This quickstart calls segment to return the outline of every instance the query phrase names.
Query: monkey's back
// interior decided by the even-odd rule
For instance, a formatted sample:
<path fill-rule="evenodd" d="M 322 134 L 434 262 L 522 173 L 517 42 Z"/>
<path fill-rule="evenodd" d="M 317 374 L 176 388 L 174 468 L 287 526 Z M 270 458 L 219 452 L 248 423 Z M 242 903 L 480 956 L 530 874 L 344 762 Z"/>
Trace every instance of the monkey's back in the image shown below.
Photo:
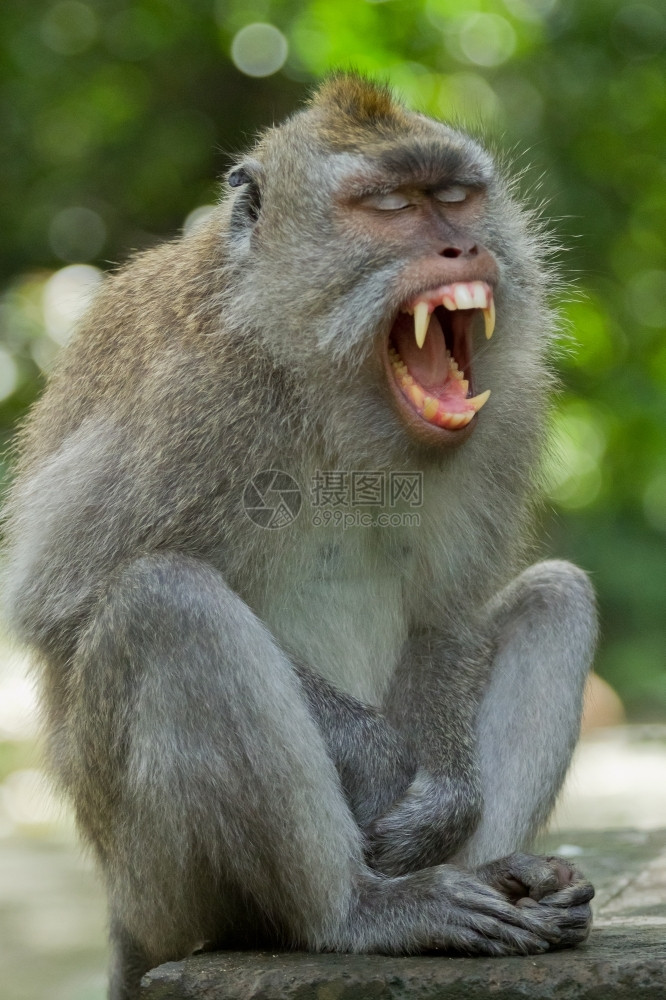
<path fill-rule="evenodd" d="M 5 583 L 5 600 L 10 620 L 21 636 L 49 655 L 67 656 L 87 609 L 117 565 L 131 556 L 168 547 L 204 556 L 223 551 L 225 539 L 242 517 L 235 480 L 246 473 L 253 449 L 261 449 L 270 437 L 270 413 L 281 393 L 280 378 L 252 350 L 243 352 L 226 334 L 221 320 L 222 260 L 219 219 L 187 237 L 145 252 L 107 280 L 18 437 L 18 471 L 7 505 L 8 567 Z M 257 436 L 263 421 L 267 434 Z"/>

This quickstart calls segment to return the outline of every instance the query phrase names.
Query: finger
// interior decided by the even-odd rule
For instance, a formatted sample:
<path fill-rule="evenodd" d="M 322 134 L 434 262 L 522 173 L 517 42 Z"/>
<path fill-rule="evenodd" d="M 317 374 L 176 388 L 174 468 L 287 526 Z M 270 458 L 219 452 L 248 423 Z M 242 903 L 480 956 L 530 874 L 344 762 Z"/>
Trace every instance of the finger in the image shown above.
<path fill-rule="evenodd" d="M 521 929 L 537 935 L 552 943 L 559 941 L 561 934 L 558 924 L 559 909 L 551 912 L 546 908 L 541 909 L 538 904 L 529 908 L 520 908 L 508 902 L 492 890 L 488 890 L 487 894 L 476 893 L 466 901 L 467 905 L 478 913 L 500 920 L 504 923 Z"/>
<path fill-rule="evenodd" d="M 559 906 L 568 907 L 587 903 L 595 896 L 595 890 L 591 883 L 584 879 L 580 880 L 555 892 L 547 894 L 541 898 L 540 902 L 550 906 Z"/>
<path fill-rule="evenodd" d="M 536 935 L 520 931 L 513 940 L 499 938 L 491 936 L 472 927 L 449 928 L 445 939 L 440 944 L 433 946 L 450 953 L 455 952 L 467 955 L 502 956 L 511 955 L 539 954 L 548 950 L 550 946 L 547 942 Z"/>
<path fill-rule="evenodd" d="M 534 953 L 535 949 L 540 952 L 548 950 L 550 943 L 547 939 L 531 930 L 527 930 L 519 926 L 507 923 L 500 919 L 480 914 L 476 914 L 473 919 L 473 929 L 483 934 L 486 938 L 500 941 L 511 947 L 513 953 L 520 954 Z M 558 929 L 557 940 L 562 936 Z"/>
<path fill-rule="evenodd" d="M 552 950 L 560 950 L 564 948 L 568 948 L 573 947 L 584 942 L 589 936 L 591 928 L 591 921 L 584 926 L 565 929 L 562 934 L 560 940 L 552 945 Z"/>
<path fill-rule="evenodd" d="M 547 909 L 551 918 L 564 933 L 568 929 L 581 928 L 590 925 L 592 921 L 592 912 L 589 904 L 584 904 L 568 908 L 552 907 L 545 907 L 542 902 L 536 905 L 543 910 Z"/>

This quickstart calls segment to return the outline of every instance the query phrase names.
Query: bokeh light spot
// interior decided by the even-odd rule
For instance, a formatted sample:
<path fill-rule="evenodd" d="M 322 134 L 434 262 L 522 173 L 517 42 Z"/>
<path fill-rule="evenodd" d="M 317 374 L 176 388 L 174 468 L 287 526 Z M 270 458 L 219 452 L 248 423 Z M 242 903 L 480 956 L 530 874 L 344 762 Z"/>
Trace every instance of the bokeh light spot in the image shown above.
<path fill-rule="evenodd" d="M 504 5 L 511 14 L 517 19 L 527 22 L 538 22 L 544 20 L 554 11 L 558 4 L 558 0 L 503 0 Z"/>
<path fill-rule="evenodd" d="M 231 48 L 231 57 L 238 69 L 247 75 L 255 77 L 265 77 L 276 73 L 285 63 L 288 53 L 288 42 L 284 35 L 272 24 L 259 22 L 244 26 L 234 37 Z"/>
<path fill-rule="evenodd" d="M 499 101 L 500 111 L 505 123 L 510 126 L 512 132 L 525 134 L 540 128 L 544 110 L 544 99 L 540 92 L 532 83 L 521 76 L 515 75 L 496 82 L 495 87 Z"/>
<path fill-rule="evenodd" d="M 62 813 L 62 807 L 57 801 L 43 772 L 33 769 L 24 769 L 12 772 L 0 787 L 0 795 L 4 806 L 12 822 L 19 826 L 50 824 L 56 821 Z"/>
<path fill-rule="evenodd" d="M 83 263 L 66 267 L 54 273 L 45 284 L 43 292 L 43 307 L 45 328 L 50 338 L 60 345 L 64 345 L 71 335 L 77 323 L 89 306 L 103 279 L 103 272 L 97 268 Z"/>
<path fill-rule="evenodd" d="M 660 52 L 666 45 L 666 15 L 655 6 L 646 4 L 631 4 L 620 8 L 611 27 L 611 36 L 616 46 L 627 56 L 634 59 L 648 58 Z"/>
<path fill-rule="evenodd" d="M 490 84 L 481 75 L 471 72 L 461 72 L 442 77 L 437 103 L 437 112 L 445 118 L 457 118 L 460 114 L 464 119 L 487 121 L 494 119 L 497 115 L 499 110 L 498 98 Z"/>
<path fill-rule="evenodd" d="M 550 498 L 562 508 L 575 509 L 590 505 L 597 498 L 602 486 L 601 462 L 607 446 L 607 434 L 600 415 L 593 407 L 581 401 L 571 403 L 555 416 L 551 430 L 545 470 L 547 492 Z"/>
<path fill-rule="evenodd" d="M 666 470 L 656 473 L 648 482 L 643 493 L 643 507 L 646 518 L 651 526 L 657 530 L 666 534 Z"/>
<path fill-rule="evenodd" d="M 85 51 L 93 42 L 97 33 L 97 24 L 94 12 L 88 5 L 77 0 L 63 0 L 51 6 L 41 22 L 41 38 L 51 50 L 63 55 L 74 55 Z"/>
<path fill-rule="evenodd" d="M 628 312 L 640 323 L 652 328 L 666 327 L 666 271 L 658 270 L 643 270 L 634 275 L 629 281 L 626 292 L 626 301 Z"/>
<path fill-rule="evenodd" d="M 492 67 L 504 63 L 513 55 L 516 45 L 516 36 L 512 25 L 504 18 L 495 14 L 476 13 L 463 19 L 459 31 L 459 46 L 464 56 L 470 61 L 480 66 Z"/>
<path fill-rule="evenodd" d="M 0 401 L 4 400 L 11 396 L 17 387 L 18 383 L 18 371 L 17 366 L 13 358 L 4 348 L 0 347 Z"/>
<path fill-rule="evenodd" d="M 216 206 L 209 204 L 205 204 L 197 207 L 190 212 L 184 220 L 182 230 L 184 235 L 186 236 L 193 232 L 206 222 L 210 217 L 214 211 Z"/>
<path fill-rule="evenodd" d="M 55 215 L 49 227 L 49 242 L 55 255 L 63 261 L 87 261 L 98 256 L 106 242 L 106 227 L 99 214 L 85 207 L 73 206 L 62 210 Z"/>

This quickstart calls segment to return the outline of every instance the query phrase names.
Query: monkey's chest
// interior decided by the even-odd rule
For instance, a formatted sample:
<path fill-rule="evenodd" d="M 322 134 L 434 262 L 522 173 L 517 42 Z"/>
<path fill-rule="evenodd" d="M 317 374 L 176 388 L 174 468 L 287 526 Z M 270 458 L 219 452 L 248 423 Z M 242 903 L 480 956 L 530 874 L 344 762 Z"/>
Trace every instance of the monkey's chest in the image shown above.
<path fill-rule="evenodd" d="M 380 705 L 396 666 L 407 634 L 404 593 L 405 581 L 405 561 L 389 547 L 380 544 L 361 528 L 360 533 L 346 532 L 342 538 L 319 540 L 287 565 L 276 566 L 270 591 L 264 595 L 257 611 L 285 650 L 343 690 L 368 703 Z"/>

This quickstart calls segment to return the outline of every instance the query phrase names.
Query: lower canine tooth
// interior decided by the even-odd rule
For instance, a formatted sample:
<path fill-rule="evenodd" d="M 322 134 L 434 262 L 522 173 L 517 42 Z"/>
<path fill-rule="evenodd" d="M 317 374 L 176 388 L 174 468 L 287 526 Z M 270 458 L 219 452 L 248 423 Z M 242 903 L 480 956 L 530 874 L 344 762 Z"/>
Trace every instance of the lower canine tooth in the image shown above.
<path fill-rule="evenodd" d="M 470 397 L 466 402 L 472 405 L 476 413 L 484 406 L 488 399 L 490 395 L 491 390 L 486 390 L 486 391 L 474 397 Z"/>
<path fill-rule="evenodd" d="M 494 301 L 491 299 L 488 307 L 483 309 L 485 332 L 485 336 L 488 341 L 491 338 L 495 327 L 495 312 Z"/>

